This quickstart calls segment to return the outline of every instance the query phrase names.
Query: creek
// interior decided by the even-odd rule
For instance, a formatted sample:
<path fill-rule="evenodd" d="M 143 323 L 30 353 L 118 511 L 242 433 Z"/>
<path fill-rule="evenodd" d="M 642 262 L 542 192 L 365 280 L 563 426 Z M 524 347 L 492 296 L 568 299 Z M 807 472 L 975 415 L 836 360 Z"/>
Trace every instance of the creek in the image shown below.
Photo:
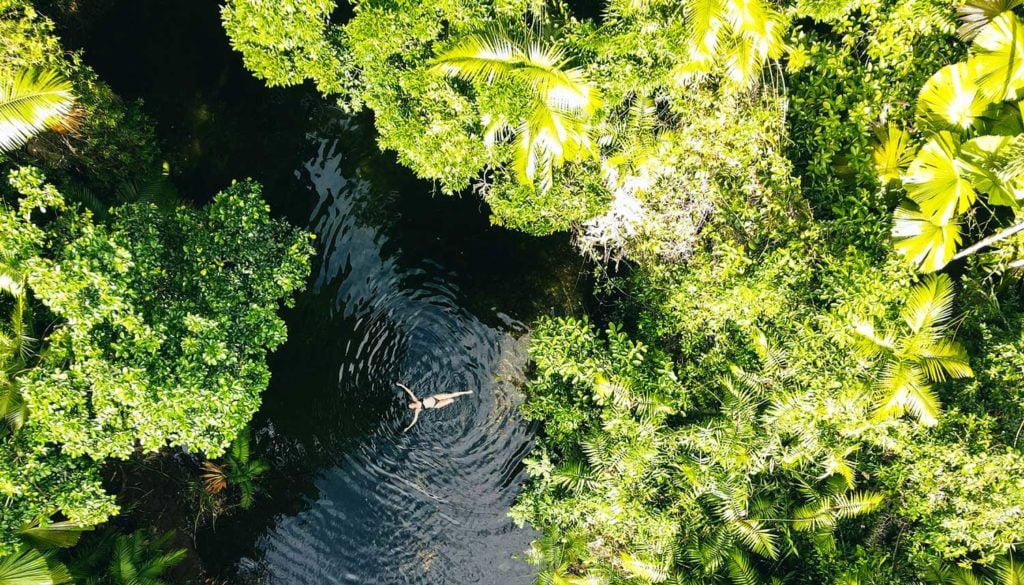
<path fill-rule="evenodd" d="M 315 233 L 317 254 L 308 288 L 285 313 L 290 341 L 271 357 L 272 380 L 254 424 L 254 454 L 273 464 L 253 508 L 225 515 L 197 534 L 196 546 L 206 571 L 223 582 L 286 585 L 340 584 L 525 585 L 534 581 L 535 569 L 513 557 L 525 551 L 536 533 L 514 525 L 506 514 L 525 478 L 522 463 L 536 431 L 516 413 L 526 372 L 528 324 L 542 313 L 580 313 L 590 282 L 567 237 L 532 238 L 488 225 L 486 206 L 473 196 L 443 197 L 377 149 L 370 117 L 347 118 L 309 88 L 269 89 L 246 73 L 220 27 L 217 4 L 208 0 L 113 0 L 77 28 L 61 31 L 72 46 L 84 47 L 87 62 L 124 98 L 145 100 L 144 111 L 154 118 L 174 182 L 185 198 L 201 202 L 234 179 L 259 179 L 272 210 Z M 424 412 L 415 428 L 401 432 L 412 418 L 398 381 L 424 395 L 468 389 L 474 392 L 444 409 Z"/>

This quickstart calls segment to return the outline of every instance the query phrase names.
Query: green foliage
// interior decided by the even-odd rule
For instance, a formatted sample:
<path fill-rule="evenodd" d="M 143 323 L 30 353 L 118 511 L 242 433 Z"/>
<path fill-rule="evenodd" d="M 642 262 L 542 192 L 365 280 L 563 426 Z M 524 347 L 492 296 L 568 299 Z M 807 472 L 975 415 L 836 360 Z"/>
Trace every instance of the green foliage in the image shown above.
<path fill-rule="evenodd" d="M 21 523 L 59 513 L 77 524 L 92 525 L 103 521 L 117 510 L 99 484 L 98 465 L 107 458 L 126 458 L 139 451 L 153 452 L 168 446 L 184 446 L 216 456 L 223 452 L 259 406 L 259 397 L 269 380 L 265 353 L 285 341 L 284 323 L 276 314 L 280 302 L 305 283 L 310 251 L 307 235 L 271 217 L 255 182 L 237 183 L 218 195 L 206 208 L 165 212 L 148 203 L 116 208 L 108 224 L 94 224 L 90 213 L 65 209 L 60 194 L 34 169 L 22 169 L 11 174 L 11 183 L 23 196 L 17 209 L 6 208 L 0 216 L 0 235 L 5 251 L 4 271 L 42 321 L 54 325 L 33 331 L 42 348 L 26 358 L 12 349 L 6 356 L 5 374 L 28 409 L 24 425 L 0 438 L 0 490 L 6 496 L 0 538 L 6 546 Z M 37 224 L 34 211 L 44 208 L 64 211 L 56 220 Z"/>
<path fill-rule="evenodd" d="M 174 532 L 168 532 L 153 539 L 141 529 L 130 534 L 120 534 L 112 531 L 105 534 L 103 538 L 85 550 L 77 550 L 69 569 L 77 584 L 84 585 L 170 585 L 164 574 L 185 559 L 186 549 L 168 550 L 168 545 L 174 537 Z"/>
<path fill-rule="evenodd" d="M 233 485 L 237 487 L 240 493 L 240 500 L 239 504 L 242 509 L 249 509 L 254 501 L 257 490 L 256 482 L 260 476 L 269 470 L 270 466 L 264 461 L 257 459 L 251 459 L 250 452 L 251 433 L 249 428 L 245 427 L 238 434 L 224 458 L 223 466 L 209 461 L 204 464 L 203 481 L 208 492 L 216 494 L 222 491 L 229 485 Z"/>
<path fill-rule="evenodd" d="M 34 141 L 27 151 L 9 155 L 16 161 L 44 165 L 55 180 L 85 180 L 87 185 L 102 191 L 123 181 L 155 175 L 161 171 L 152 123 L 142 114 L 138 104 L 126 103 L 113 93 L 83 61 L 82 53 L 66 51 L 54 33 L 55 24 L 37 11 L 30 0 L 0 0 L 0 36 L 4 41 L 0 51 L 0 80 L 11 80 L 25 70 L 49 71 L 69 81 L 71 93 L 75 96 L 74 123 L 66 133 L 44 135 Z"/>
<path fill-rule="evenodd" d="M 908 411 L 926 426 L 936 425 L 940 405 L 928 382 L 940 382 L 945 380 L 947 375 L 958 379 L 973 376 L 964 348 L 943 336 L 952 316 L 953 294 L 952 282 L 946 274 L 927 278 L 913 289 L 901 313 L 905 327 L 903 332 L 888 328 L 879 333 L 872 322 L 859 322 L 856 326 L 862 357 L 883 363 L 878 383 L 883 395 L 875 414 L 880 418 L 899 417 Z"/>
<path fill-rule="evenodd" d="M 74 102 L 70 83 L 52 71 L 24 70 L 10 80 L 0 80 L 0 152 L 7 151 L 22 145 L 40 132 L 50 127 L 59 126 L 61 119 L 69 113 Z"/>
<path fill-rule="evenodd" d="M 64 566 L 53 558 L 52 554 L 42 552 L 29 546 L 24 546 L 14 552 L 0 557 L 0 585 L 60 585 L 66 583 L 71 583 L 70 576 Z"/>
<path fill-rule="evenodd" d="M 504 84 L 528 87 L 532 95 L 521 118 L 510 117 L 504 111 L 484 114 L 484 143 L 491 144 L 508 134 L 517 143 L 513 166 L 517 179 L 531 186 L 536 178 L 540 179 L 539 189 L 543 193 L 551 188 L 553 167 L 559 167 L 567 161 L 577 161 L 598 156 L 589 121 L 601 104 L 600 93 L 588 83 L 580 69 L 570 67 L 562 49 L 554 46 L 544 46 L 539 39 L 500 28 L 494 28 L 467 35 L 456 45 L 446 50 L 435 59 L 434 71 L 478 84 Z"/>
<path fill-rule="evenodd" d="M 720 210 L 717 191 L 704 198 L 704 191 L 745 175 L 749 189 L 763 195 L 762 186 L 789 174 L 778 143 L 750 131 L 758 123 L 781 127 L 782 102 L 761 86 L 762 69 L 782 54 L 786 17 L 765 2 L 610 2 L 603 26 L 573 16 L 561 2 L 543 11 L 528 1 L 493 0 L 353 2 L 355 15 L 342 25 L 329 22 L 330 2 L 294 1 L 279 5 L 257 0 L 234 0 L 223 9 L 225 28 L 250 69 L 273 84 L 291 84 L 311 77 L 325 91 L 338 95 L 346 109 L 371 108 L 382 148 L 396 151 L 399 161 L 451 194 L 474 183 L 491 208 L 494 223 L 540 235 L 565 229 L 585 230 L 582 246 L 593 254 L 687 256 L 708 215 Z M 699 116 L 731 120 L 712 137 L 699 133 L 708 127 Z M 696 176 L 685 169 L 695 159 L 705 164 L 707 173 Z M 341 79 L 356 80 L 344 87 L 326 87 Z"/>

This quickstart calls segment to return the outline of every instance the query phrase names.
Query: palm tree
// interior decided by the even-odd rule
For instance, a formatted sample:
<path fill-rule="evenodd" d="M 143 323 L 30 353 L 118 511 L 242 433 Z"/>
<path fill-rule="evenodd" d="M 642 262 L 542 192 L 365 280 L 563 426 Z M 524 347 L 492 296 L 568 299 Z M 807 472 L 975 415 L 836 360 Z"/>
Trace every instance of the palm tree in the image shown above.
<path fill-rule="evenodd" d="M 936 424 L 941 406 L 929 383 L 945 380 L 947 375 L 954 378 L 970 377 L 974 374 L 969 366 L 966 351 L 958 344 L 946 338 L 945 333 L 950 326 L 953 298 L 953 283 L 946 274 L 927 276 L 922 282 L 914 287 L 901 313 L 903 327 L 888 327 L 879 333 L 872 322 L 862 321 L 855 324 L 860 356 L 882 365 L 882 374 L 878 384 L 883 396 L 875 414 L 881 419 L 900 417 L 908 411 L 923 424 L 929 426 Z"/>
<path fill-rule="evenodd" d="M 30 139 L 45 130 L 59 124 L 60 120 L 69 114 L 74 103 L 71 83 L 56 72 L 48 70 L 28 69 L 16 74 L 12 79 L 0 80 L 0 152 L 10 151 L 23 145 Z"/>
<path fill-rule="evenodd" d="M 257 489 L 256 480 L 269 469 L 269 465 L 260 459 L 252 459 L 250 447 L 251 437 L 250 429 L 247 425 L 239 433 L 225 457 L 222 465 L 210 461 L 204 462 L 202 476 L 207 490 L 213 494 L 220 493 L 230 485 L 236 485 L 239 489 L 241 494 L 240 505 L 243 509 L 248 509 L 253 503 Z"/>
<path fill-rule="evenodd" d="M 171 585 L 164 577 L 166 572 L 185 559 L 186 549 L 177 549 L 166 552 L 167 546 L 174 537 L 174 531 L 167 532 L 155 539 L 150 539 L 142 529 L 130 534 L 121 534 L 111 531 L 95 544 L 83 550 L 75 550 L 76 555 L 71 565 L 71 572 L 77 584 L 84 585 Z"/>
<path fill-rule="evenodd" d="M 678 84 L 686 84 L 693 80 L 714 72 L 716 67 L 723 69 L 727 87 L 731 89 L 745 89 L 753 84 L 767 60 L 780 57 L 785 46 L 782 38 L 784 26 L 783 17 L 760 0 L 686 0 L 683 5 L 689 32 L 687 40 L 690 50 L 686 60 L 672 72 Z"/>
<path fill-rule="evenodd" d="M 520 182 L 531 184 L 539 178 L 541 191 L 549 189 L 552 183 L 552 169 L 568 161 L 577 161 L 598 155 L 591 136 L 590 119 L 601 104 L 600 93 L 589 84 L 581 69 L 568 67 L 569 61 L 562 50 L 553 44 L 546 44 L 531 34 L 512 32 L 505 28 L 495 26 L 466 36 L 434 59 L 433 72 L 475 83 L 490 84 L 508 82 L 524 84 L 531 92 L 531 108 L 518 119 L 512 120 L 500 115 L 484 113 L 485 139 L 489 144 L 512 135 L 517 145 L 514 168 Z"/>

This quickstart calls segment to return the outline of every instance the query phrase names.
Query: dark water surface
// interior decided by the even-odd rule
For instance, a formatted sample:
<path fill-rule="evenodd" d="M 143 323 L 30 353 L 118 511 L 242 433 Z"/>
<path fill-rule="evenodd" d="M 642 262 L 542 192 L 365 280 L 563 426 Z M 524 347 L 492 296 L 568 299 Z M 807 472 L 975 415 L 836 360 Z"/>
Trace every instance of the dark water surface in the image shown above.
<path fill-rule="evenodd" d="M 115 2 L 65 34 L 87 51 L 87 60 L 124 97 L 142 97 L 155 120 L 177 184 L 185 195 L 201 201 L 236 177 L 260 179 L 273 210 L 317 233 L 317 257 L 309 288 L 287 314 L 290 341 L 272 357 L 272 383 L 256 421 L 256 453 L 274 465 L 254 509 L 218 518 L 215 529 L 202 530 L 197 544 L 207 571 L 229 583 L 308 584 L 530 584 L 533 568 L 511 558 L 526 549 L 534 533 L 514 526 L 505 516 L 524 478 L 520 461 L 530 447 L 533 432 L 516 413 L 525 366 L 526 323 L 542 313 L 579 310 L 581 265 L 564 238 L 531 238 L 487 226 L 485 207 L 473 199 L 443 198 L 377 150 L 369 117 L 344 118 L 307 89 L 269 90 L 242 70 L 240 57 L 230 52 L 218 20 L 216 2 L 197 0 L 170 2 L 127 0 Z M 467 389 L 475 393 L 442 410 L 425 412 L 416 427 L 403 434 L 411 414 L 395 381 L 403 381 L 423 395 Z"/>

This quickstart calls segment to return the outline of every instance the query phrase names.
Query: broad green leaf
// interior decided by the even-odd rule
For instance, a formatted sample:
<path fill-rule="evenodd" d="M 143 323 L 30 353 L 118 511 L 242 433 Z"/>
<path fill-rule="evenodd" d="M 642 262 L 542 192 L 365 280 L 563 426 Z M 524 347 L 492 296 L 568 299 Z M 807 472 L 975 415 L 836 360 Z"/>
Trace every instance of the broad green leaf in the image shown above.
<path fill-rule="evenodd" d="M 1016 177 L 1009 181 L 1004 181 L 1000 173 L 1006 165 L 1006 153 L 1015 138 L 1007 136 L 981 136 L 965 142 L 961 147 L 959 155 L 965 174 L 976 189 L 988 195 L 988 202 L 993 205 L 1016 206 L 1019 200 L 1024 197 L 1024 187 L 1021 183 L 1020 178 Z"/>
<path fill-rule="evenodd" d="M 917 103 L 917 116 L 922 127 L 934 132 L 946 130 L 955 131 L 963 131 L 973 126 L 991 107 L 990 102 L 980 95 L 974 81 L 974 77 L 967 63 L 961 62 L 945 66 L 939 70 L 925 83 L 920 92 Z"/>
<path fill-rule="evenodd" d="M 976 36 L 972 45 L 972 56 L 968 63 L 976 66 L 977 84 L 980 92 L 993 101 L 998 102 L 1017 98 L 1017 91 L 1024 86 L 1024 38 L 1021 20 L 1011 11 L 1005 11 L 991 20 Z"/>
<path fill-rule="evenodd" d="M 960 229 L 955 219 L 940 225 L 918 212 L 900 206 L 895 213 L 892 234 L 895 240 L 894 246 L 898 252 L 906 257 L 923 272 L 933 272 L 941 269 L 952 259 L 961 242 Z"/>
<path fill-rule="evenodd" d="M 967 211 L 974 202 L 976 197 L 975 191 L 966 177 L 962 165 L 956 158 L 959 148 L 958 140 L 948 132 L 943 131 L 938 133 L 922 147 L 903 178 L 903 183 L 909 195 L 919 206 L 922 214 L 938 224 L 945 224 L 957 214 Z"/>
<path fill-rule="evenodd" d="M 83 532 L 94 530 L 92 526 L 86 526 L 70 521 L 52 522 L 44 525 L 37 522 L 19 531 L 19 535 L 39 549 L 62 548 L 68 548 L 77 544 Z"/>
<path fill-rule="evenodd" d="M 1024 126 L 1019 103 L 1004 102 L 990 108 L 978 125 L 974 128 L 978 134 L 985 135 L 1014 136 L 1024 133 Z"/>

